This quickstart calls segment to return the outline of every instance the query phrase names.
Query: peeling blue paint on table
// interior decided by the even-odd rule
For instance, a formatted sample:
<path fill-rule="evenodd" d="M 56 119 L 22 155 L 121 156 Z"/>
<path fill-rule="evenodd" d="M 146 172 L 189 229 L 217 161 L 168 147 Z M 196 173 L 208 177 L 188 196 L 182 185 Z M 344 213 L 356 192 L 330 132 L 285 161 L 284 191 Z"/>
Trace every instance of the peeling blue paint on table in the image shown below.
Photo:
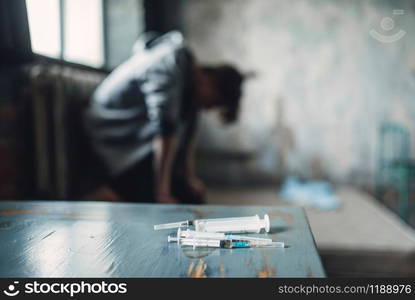
<path fill-rule="evenodd" d="M 324 277 L 325 275 L 304 211 L 296 207 L 212 206 L 171 205 L 149 204 L 44 201 L 40 202 L 0 202 L 0 277 Z M 153 231 L 153 224 L 203 218 L 247 216 L 258 214 L 262 217 L 266 213 L 270 214 L 271 230 L 268 234 L 260 234 L 286 243 L 286 248 L 217 249 L 180 247 L 174 243 L 167 243 L 167 235 L 175 231 Z"/>

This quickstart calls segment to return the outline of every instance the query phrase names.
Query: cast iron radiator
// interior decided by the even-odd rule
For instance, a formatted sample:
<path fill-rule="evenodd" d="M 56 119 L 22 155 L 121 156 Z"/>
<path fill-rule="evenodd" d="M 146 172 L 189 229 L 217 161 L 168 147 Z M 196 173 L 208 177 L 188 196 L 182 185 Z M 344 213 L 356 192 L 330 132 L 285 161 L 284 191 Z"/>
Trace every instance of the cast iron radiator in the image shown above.
<path fill-rule="evenodd" d="M 82 112 L 95 88 L 104 78 L 105 74 L 88 70 L 80 70 L 73 67 L 57 65 L 36 65 L 31 68 L 29 73 L 32 91 L 34 128 L 34 132 L 36 175 L 36 196 L 45 199 L 68 199 L 79 196 L 82 192 L 82 165 L 86 158 L 84 154 L 86 148 L 84 132 L 82 126 Z"/>

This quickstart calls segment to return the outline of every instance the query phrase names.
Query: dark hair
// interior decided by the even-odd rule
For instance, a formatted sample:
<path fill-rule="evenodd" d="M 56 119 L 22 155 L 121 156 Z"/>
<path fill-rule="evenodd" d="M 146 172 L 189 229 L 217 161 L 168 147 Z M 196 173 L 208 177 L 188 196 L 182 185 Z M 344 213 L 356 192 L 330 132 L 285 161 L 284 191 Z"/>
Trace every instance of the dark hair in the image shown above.
<path fill-rule="evenodd" d="M 209 75 L 213 77 L 216 85 L 220 94 L 219 104 L 221 108 L 221 117 L 225 123 L 232 123 L 236 121 L 238 115 L 240 99 L 242 93 L 241 88 L 244 78 L 244 77 L 238 70 L 233 67 L 229 65 L 222 65 L 220 66 L 206 66 L 202 67 L 202 71 Z"/>

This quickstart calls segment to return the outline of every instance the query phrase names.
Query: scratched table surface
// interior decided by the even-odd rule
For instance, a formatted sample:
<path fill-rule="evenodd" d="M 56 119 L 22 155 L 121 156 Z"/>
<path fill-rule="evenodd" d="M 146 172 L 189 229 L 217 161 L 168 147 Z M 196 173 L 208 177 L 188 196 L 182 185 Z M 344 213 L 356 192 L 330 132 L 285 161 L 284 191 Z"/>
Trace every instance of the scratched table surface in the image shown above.
<path fill-rule="evenodd" d="M 0 202 L 0 277 L 324 277 L 325 275 L 304 211 L 300 208 L 271 206 L 267 207 L 243 206 L 207 206 L 81 202 L 33 202 Z M 285 242 L 286 248 L 221 249 L 181 247 L 174 243 L 167 243 L 167 236 L 175 230 L 153 231 L 153 224 L 205 218 L 248 216 L 258 214 L 262 218 L 265 213 L 269 214 L 271 222 L 270 233 L 254 235 Z"/>

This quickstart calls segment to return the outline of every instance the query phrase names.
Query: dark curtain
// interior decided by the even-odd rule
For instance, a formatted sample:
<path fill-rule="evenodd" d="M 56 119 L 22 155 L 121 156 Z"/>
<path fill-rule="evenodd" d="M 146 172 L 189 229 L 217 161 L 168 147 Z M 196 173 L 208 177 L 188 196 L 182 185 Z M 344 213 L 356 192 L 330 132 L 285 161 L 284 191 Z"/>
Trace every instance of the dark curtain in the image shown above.
<path fill-rule="evenodd" d="M 32 54 L 29 29 L 25 0 L 0 0 L 0 65 L 13 65 L 23 63 L 32 60 Z"/>

